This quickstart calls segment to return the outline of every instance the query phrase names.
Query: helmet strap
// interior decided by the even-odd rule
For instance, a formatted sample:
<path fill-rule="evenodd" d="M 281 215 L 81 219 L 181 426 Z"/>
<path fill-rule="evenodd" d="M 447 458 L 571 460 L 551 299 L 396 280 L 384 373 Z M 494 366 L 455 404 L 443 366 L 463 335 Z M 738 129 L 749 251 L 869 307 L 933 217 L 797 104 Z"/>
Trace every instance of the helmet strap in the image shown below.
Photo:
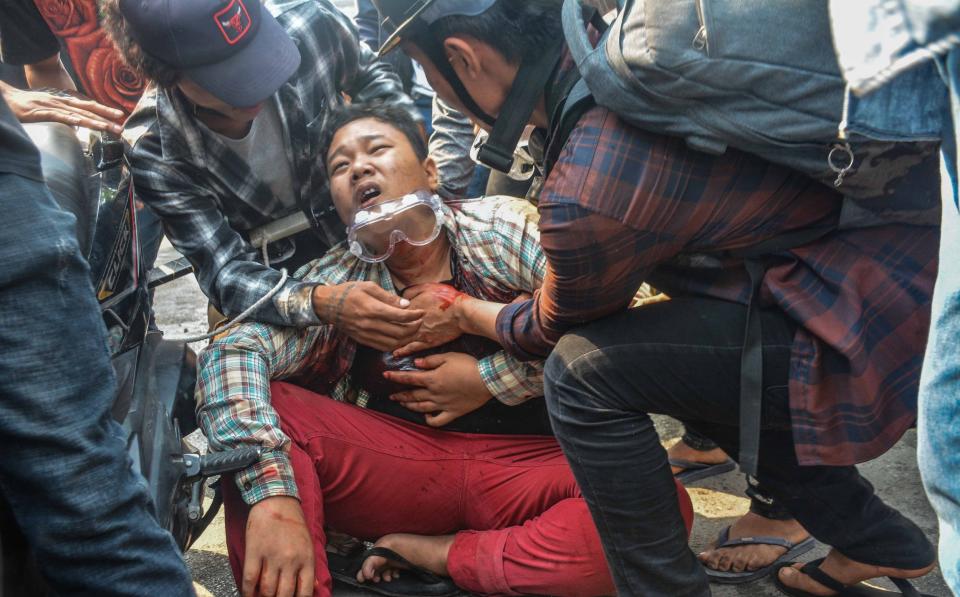
<path fill-rule="evenodd" d="M 524 130 L 528 124 L 540 98 L 543 96 L 546 85 L 553 75 L 562 56 L 563 42 L 561 41 L 552 47 L 548 48 L 534 60 L 529 60 L 522 63 L 509 93 L 487 140 L 479 150 L 477 156 L 479 161 L 495 169 L 506 173 L 510 171 L 514 161 L 514 155 Z"/>
<path fill-rule="evenodd" d="M 464 107 L 492 129 L 488 139 L 478 152 L 479 161 L 499 171 L 509 172 L 513 162 L 515 150 L 535 108 L 560 60 L 564 43 L 562 39 L 534 60 L 523 61 L 504 104 L 505 109 L 498 118 L 494 118 L 478 106 L 463 84 L 447 58 L 442 41 L 429 34 L 426 27 L 420 26 L 407 37 L 416 44 L 433 63 L 450 85 Z"/>

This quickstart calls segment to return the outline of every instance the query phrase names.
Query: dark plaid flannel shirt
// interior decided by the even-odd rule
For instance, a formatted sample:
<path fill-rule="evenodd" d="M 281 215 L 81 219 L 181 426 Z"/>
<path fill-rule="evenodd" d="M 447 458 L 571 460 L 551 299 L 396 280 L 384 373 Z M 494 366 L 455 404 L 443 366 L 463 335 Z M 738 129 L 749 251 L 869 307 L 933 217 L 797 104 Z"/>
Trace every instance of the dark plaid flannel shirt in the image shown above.
<path fill-rule="evenodd" d="M 248 165 L 211 132 L 196 121 L 187 102 L 177 90 L 149 89 L 126 124 L 124 136 L 133 147 L 130 157 L 137 196 L 162 218 L 166 235 L 177 250 L 192 262 L 201 288 L 217 309 L 229 316 L 236 315 L 257 301 L 279 282 L 281 273 L 258 262 L 258 253 L 241 234 L 294 212 L 296 208 L 282 207 Z M 359 42 L 353 23 L 326 0 L 275 0 L 264 3 L 295 41 L 302 56 L 299 70 L 269 101 L 276 102 L 284 130 L 286 159 L 293 165 L 295 194 L 320 212 L 320 233 L 330 247 L 343 239 L 344 229 L 327 195 L 322 160 L 317 159 L 319 137 L 327 110 L 344 102 L 344 92 L 356 101 L 386 100 L 418 114 L 393 73 Z M 302 327 L 319 323 L 310 303 L 311 285 L 290 279 L 276 296 L 252 315 L 253 319 L 267 323 Z"/>
<path fill-rule="evenodd" d="M 735 150 L 717 157 L 690 150 L 682 140 L 644 132 L 628 125 L 611 112 L 598 106 L 585 114 L 574 129 L 544 187 L 539 205 L 541 241 L 550 266 L 542 289 L 531 301 L 506 307 L 497 321 L 502 345 L 521 358 L 545 357 L 565 331 L 626 307 L 644 280 L 673 296 L 705 296 L 747 303 L 751 287 L 741 262 L 719 270 L 692 269 L 677 258 L 747 247 L 791 230 L 837 222 L 841 196 L 799 174 Z M 937 265 L 938 230 L 933 227 L 892 226 L 836 231 L 808 245 L 779 253 L 762 282 L 761 301 L 778 306 L 800 325 L 793 344 L 789 386 L 793 434 L 798 457 L 803 464 L 847 465 L 876 457 L 889 448 L 914 421 L 920 369 L 929 322 L 930 301 Z"/>

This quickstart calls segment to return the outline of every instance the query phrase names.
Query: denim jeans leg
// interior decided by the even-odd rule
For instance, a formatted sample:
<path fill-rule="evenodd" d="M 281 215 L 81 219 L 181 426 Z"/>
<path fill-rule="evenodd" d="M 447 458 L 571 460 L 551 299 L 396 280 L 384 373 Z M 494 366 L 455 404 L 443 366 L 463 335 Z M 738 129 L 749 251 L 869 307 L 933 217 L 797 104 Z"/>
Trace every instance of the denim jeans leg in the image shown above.
<path fill-rule="evenodd" d="M 925 488 L 939 519 L 939 561 L 944 578 L 954 594 L 960 595 L 960 469 L 960 396 L 960 267 L 957 260 L 960 250 L 960 213 L 955 202 L 957 190 L 955 177 L 957 160 L 957 137 L 944 139 L 943 150 L 944 164 L 941 239 L 939 271 L 933 298 L 930 334 L 921 379 L 918 419 L 918 462 Z M 947 59 L 947 69 L 951 79 L 951 97 L 954 115 L 960 114 L 960 57 L 955 49 Z"/>
<path fill-rule="evenodd" d="M 109 415 L 116 388 L 106 346 L 106 333 L 90 280 L 89 268 L 80 255 L 73 229 L 74 217 L 58 208 L 43 184 L 10 174 L 0 174 L 0 203 L 5 217 L 0 240 L 0 432 L 3 444 L 0 460 L 0 490 L 37 559 L 41 571 L 57 594 L 82 594 L 108 597 L 158 595 L 176 597 L 193 594 L 189 574 L 170 534 L 157 526 L 142 477 L 132 472 L 122 429 Z"/>
<path fill-rule="evenodd" d="M 665 414 L 689 423 L 737 459 L 739 429 L 739 367 L 746 307 L 720 300 L 677 298 L 671 301 L 637 308 L 592 323 L 564 336 L 546 363 L 545 390 L 553 426 L 596 522 L 618 590 L 625 595 L 696 595 L 705 590 L 701 570 L 682 537 L 676 534 L 678 514 L 671 504 L 669 466 L 648 414 Z M 936 555 L 920 528 L 881 501 L 854 467 L 800 466 L 795 452 L 791 430 L 787 386 L 795 326 L 782 311 L 762 310 L 764 350 L 764 393 L 758 476 L 765 492 L 776 499 L 816 538 L 856 560 L 878 565 L 917 569 L 930 563 Z"/>
<path fill-rule="evenodd" d="M 706 575 L 688 546 L 680 511 L 676 506 L 676 488 L 657 433 L 649 415 L 617 404 L 615 397 L 597 388 L 586 387 L 566 373 L 567 366 L 561 358 L 550 358 L 547 368 L 547 398 L 555 433 L 573 470 L 603 542 L 608 564 L 620 595 L 667 595 L 679 597 L 710 595 Z M 610 396 L 610 401 L 602 400 L 600 396 Z"/>
<path fill-rule="evenodd" d="M 960 267 L 957 260 L 960 250 L 960 215 L 956 201 L 958 190 L 957 184 L 958 136 L 960 132 L 955 122 L 960 113 L 960 51 L 954 49 L 945 61 L 950 84 L 953 130 L 945 134 L 943 145 L 943 191 L 941 240 L 939 270 L 933 298 L 930 332 L 921 380 L 918 419 L 918 462 L 925 488 L 938 517 L 939 525 L 939 560 L 943 576 L 954 594 L 960 595 L 960 467 L 960 386 Z"/>

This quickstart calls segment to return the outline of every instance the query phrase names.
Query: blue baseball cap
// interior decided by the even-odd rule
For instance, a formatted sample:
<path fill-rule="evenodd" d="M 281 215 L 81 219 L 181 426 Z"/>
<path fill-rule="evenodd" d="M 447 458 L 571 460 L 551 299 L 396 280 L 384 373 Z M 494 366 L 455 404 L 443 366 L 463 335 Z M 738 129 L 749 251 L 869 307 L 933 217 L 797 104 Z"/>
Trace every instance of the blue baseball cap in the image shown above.
<path fill-rule="evenodd" d="M 145 52 L 173 68 L 219 99 L 232 106 L 242 108 L 255 106 L 270 97 L 296 72 L 301 60 L 298 48 L 289 35 L 259 0 L 120 0 L 119 7 L 135 38 Z"/>

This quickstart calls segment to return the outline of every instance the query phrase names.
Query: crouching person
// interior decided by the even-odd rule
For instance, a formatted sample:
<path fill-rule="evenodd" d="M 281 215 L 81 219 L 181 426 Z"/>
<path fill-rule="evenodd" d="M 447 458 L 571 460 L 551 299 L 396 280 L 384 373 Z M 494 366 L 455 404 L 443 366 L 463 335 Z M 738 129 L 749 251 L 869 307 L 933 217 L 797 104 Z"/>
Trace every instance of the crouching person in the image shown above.
<path fill-rule="evenodd" d="M 198 391 L 201 423 L 215 450 L 258 444 L 265 451 L 259 463 L 224 484 L 228 550 L 232 568 L 244 595 L 331 595 L 325 528 L 374 541 L 415 565 L 452 579 L 461 589 L 484 594 L 602 595 L 615 592 L 596 529 L 557 442 L 548 434 L 542 396 L 542 362 L 519 363 L 494 344 L 496 314 L 509 302 L 540 287 L 546 271 L 534 212 L 525 202 L 505 198 L 466 203 L 455 212 L 435 199 L 436 169 L 412 120 L 404 112 L 391 108 L 354 106 L 335 110 L 328 123 L 329 141 L 322 144 L 335 207 L 349 230 L 348 241 L 308 267 L 303 280 L 341 288 L 324 325 L 304 329 L 247 323 L 214 343 L 201 355 Z M 336 329 L 349 293 L 371 284 L 410 299 L 410 307 L 424 309 L 423 335 L 445 341 L 438 352 L 403 357 L 418 346 L 399 347 L 397 353 L 384 353 L 359 344 Z M 428 594 L 409 587 L 410 573 L 395 574 L 401 562 L 387 550 L 359 555 L 349 573 L 389 594 Z M 677 485 L 682 511 L 672 523 L 689 527 L 691 509 L 688 495 Z"/>

